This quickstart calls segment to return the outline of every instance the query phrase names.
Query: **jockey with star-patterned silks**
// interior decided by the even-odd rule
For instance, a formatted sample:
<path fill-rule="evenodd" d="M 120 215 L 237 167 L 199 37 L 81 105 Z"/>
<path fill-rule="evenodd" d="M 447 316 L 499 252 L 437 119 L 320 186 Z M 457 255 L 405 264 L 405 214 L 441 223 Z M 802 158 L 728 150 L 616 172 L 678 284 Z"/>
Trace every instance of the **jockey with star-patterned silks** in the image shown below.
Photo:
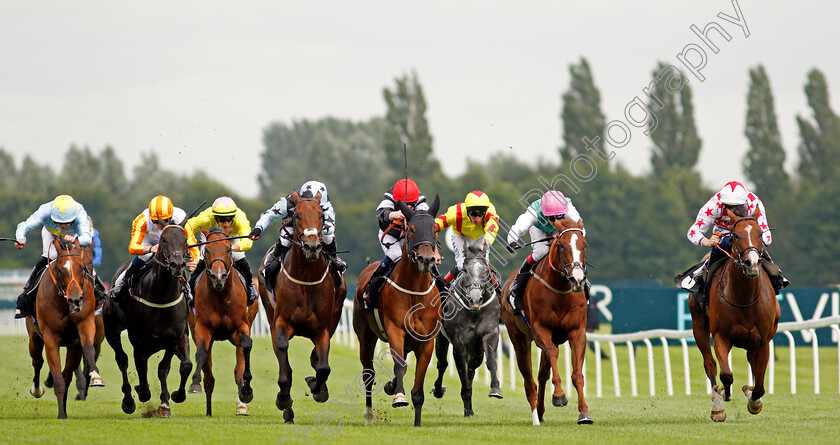
<path fill-rule="evenodd" d="M 550 240 L 548 240 L 556 230 L 552 222 L 558 219 L 569 219 L 575 222 L 582 221 L 581 216 L 569 198 L 565 197 L 562 192 L 555 190 L 547 190 L 539 200 L 535 200 L 517 220 L 509 231 L 507 239 L 509 245 L 508 250 L 512 253 L 521 246 L 520 237 L 528 232 L 532 243 L 539 240 L 543 241 L 532 244 L 532 253 L 527 256 L 516 277 L 509 289 L 509 300 L 514 312 L 524 316 L 522 293 L 534 267 L 540 260 L 548 254 L 550 247 Z M 589 285 L 587 280 L 585 291 L 588 301 L 589 297 Z M 584 237 L 587 232 L 583 229 Z"/>
<path fill-rule="evenodd" d="M 759 226 L 763 231 L 761 237 L 762 241 L 765 246 L 762 250 L 762 257 L 772 262 L 766 247 L 772 243 L 772 237 L 767 220 L 766 211 L 762 202 L 757 195 L 747 190 L 741 182 L 731 181 L 724 185 L 722 189 L 708 200 L 698 212 L 694 222 L 687 232 L 687 238 L 694 244 L 713 249 L 708 260 L 704 261 L 701 267 L 694 266 L 692 274 L 678 276 L 678 278 L 691 278 L 685 283 L 676 283 L 681 287 L 698 292 L 702 292 L 702 279 L 703 273 L 709 266 L 724 258 L 727 253 L 731 253 L 732 241 L 730 234 L 735 222 L 726 215 L 727 209 L 740 217 L 747 217 L 757 211 L 756 218 Z M 768 271 L 777 294 L 781 289 L 790 283 L 779 272 L 777 277 Z M 712 227 L 712 237 L 706 239 L 705 234 Z M 698 296 L 699 301 L 706 301 L 702 296 Z"/>
<path fill-rule="evenodd" d="M 301 197 L 315 197 L 321 193 L 320 204 L 324 217 L 321 235 L 324 246 L 323 251 L 333 269 L 341 275 L 346 271 L 346 263 L 338 257 L 335 236 L 336 215 L 332 204 L 329 199 L 326 185 L 319 181 L 309 180 L 301 186 L 299 193 Z M 266 288 L 271 290 L 275 276 L 279 271 L 283 258 L 291 247 L 294 228 L 292 224 L 287 224 L 281 228 L 279 237 L 274 247 L 266 257 L 263 272 L 263 278 Z M 294 206 L 291 193 L 279 200 L 270 208 L 262 213 L 250 235 L 251 240 L 259 239 L 263 231 L 275 221 L 290 218 L 294 215 Z"/>
<path fill-rule="evenodd" d="M 41 231 L 42 243 L 42 255 L 36 263 L 29 278 L 25 284 L 23 291 L 18 297 L 15 318 L 23 318 L 29 315 L 31 305 L 34 301 L 30 300 L 29 293 L 37 285 L 36 281 L 41 272 L 48 264 L 49 260 L 57 258 L 57 252 L 52 243 L 55 238 L 62 238 L 68 241 L 77 239 L 82 247 L 90 245 L 92 241 L 90 222 L 84 207 L 68 195 L 60 195 L 50 202 L 42 204 L 35 212 L 17 226 L 15 234 L 15 248 L 22 249 L 26 243 L 26 233 L 38 227 L 43 226 Z"/>

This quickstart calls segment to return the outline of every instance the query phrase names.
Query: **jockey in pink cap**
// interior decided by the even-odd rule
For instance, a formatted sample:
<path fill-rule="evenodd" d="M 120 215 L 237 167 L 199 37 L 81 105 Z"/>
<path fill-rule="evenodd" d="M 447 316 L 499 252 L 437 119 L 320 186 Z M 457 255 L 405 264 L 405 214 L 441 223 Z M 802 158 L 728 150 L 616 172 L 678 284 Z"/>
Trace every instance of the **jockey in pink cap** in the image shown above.
<path fill-rule="evenodd" d="M 508 234 L 508 250 L 512 253 L 517 249 L 522 247 L 519 241 L 520 237 L 527 231 L 532 242 L 550 238 L 556 230 L 552 223 L 556 220 L 563 219 L 569 219 L 575 222 L 581 221 L 581 216 L 570 200 L 564 196 L 562 192 L 555 190 L 549 190 L 538 200 L 533 201 L 523 214 L 518 217 Z M 531 245 L 532 251 L 525 260 L 509 291 L 510 301 L 515 313 L 523 314 L 522 299 L 522 292 L 534 266 L 537 262 L 548 254 L 550 246 L 549 239 Z M 586 290 L 588 300 L 588 284 Z"/>

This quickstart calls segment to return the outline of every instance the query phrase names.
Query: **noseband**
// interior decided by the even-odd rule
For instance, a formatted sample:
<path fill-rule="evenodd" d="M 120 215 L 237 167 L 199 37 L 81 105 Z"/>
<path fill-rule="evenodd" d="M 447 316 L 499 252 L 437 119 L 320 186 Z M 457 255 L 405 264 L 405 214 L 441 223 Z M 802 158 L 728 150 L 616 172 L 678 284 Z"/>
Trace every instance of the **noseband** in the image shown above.
<path fill-rule="evenodd" d="M 161 266 L 171 271 L 172 271 L 171 265 L 170 256 L 176 252 L 176 249 L 169 252 L 166 252 L 159 248 L 157 253 L 154 257 L 154 261 Z M 176 227 L 184 231 L 186 235 L 186 229 L 180 225 L 170 224 L 163 228 L 161 232 L 161 239 L 162 239 L 166 230 L 170 228 Z M 185 260 L 189 255 L 185 241 L 183 250 L 179 251 L 183 254 L 186 253 L 184 256 Z M 162 257 L 162 259 L 157 257 Z"/>
<path fill-rule="evenodd" d="M 746 262 L 744 259 L 744 254 L 752 250 L 756 251 L 760 258 L 762 252 L 761 248 L 752 245 L 745 248 L 739 251 L 733 241 L 732 245 L 732 249 L 735 255 L 730 255 L 730 257 L 737 266 L 742 269 L 742 271 L 746 272 L 747 266 Z M 747 221 L 751 220 L 757 223 L 757 219 L 753 217 L 745 217 L 736 221 L 733 225 L 732 231 L 730 236 L 734 236 L 734 231 L 737 224 L 743 221 Z"/>
<path fill-rule="evenodd" d="M 70 284 L 75 282 L 80 289 L 84 292 L 84 287 L 86 280 L 82 280 L 81 285 L 76 278 L 72 266 L 70 269 L 70 280 L 64 290 L 58 286 L 58 281 L 52 269 L 52 263 L 58 261 L 59 258 L 77 256 L 82 260 L 82 269 L 86 276 L 92 278 L 92 276 L 84 263 L 83 253 L 70 253 L 70 249 L 64 249 L 69 253 L 58 255 L 55 260 L 50 260 L 47 268 L 50 274 L 52 281 L 58 292 L 58 295 L 63 298 L 68 299 L 67 292 L 69 289 Z"/>
<path fill-rule="evenodd" d="M 310 228 L 299 230 L 297 223 L 295 220 L 294 229 L 294 233 L 291 241 L 293 244 L 302 249 L 304 245 L 300 238 L 301 236 L 317 236 L 319 241 L 322 242 L 321 230 L 314 228 Z M 302 202 L 309 201 L 316 202 L 320 208 L 320 202 L 313 198 L 301 198 L 296 204 L 296 206 Z M 323 227 L 325 217 L 322 210 L 320 217 L 321 221 L 321 227 Z M 298 220 L 298 215 L 295 211 L 295 219 Z"/>
<path fill-rule="evenodd" d="M 564 246 L 560 241 L 561 236 L 567 232 L 574 231 L 580 232 L 583 236 L 583 230 L 575 227 L 566 229 L 555 235 L 550 248 L 549 255 L 549 263 L 552 269 L 558 272 L 565 278 L 571 282 L 573 278 L 572 274 L 575 269 L 581 269 L 585 277 L 586 274 L 586 265 L 585 260 L 582 262 L 575 261 L 568 263 L 564 261 L 562 254 L 560 256 L 561 267 L 558 269 L 554 264 L 554 249 L 559 248 L 562 252 Z M 585 248 L 580 252 L 584 254 Z"/>

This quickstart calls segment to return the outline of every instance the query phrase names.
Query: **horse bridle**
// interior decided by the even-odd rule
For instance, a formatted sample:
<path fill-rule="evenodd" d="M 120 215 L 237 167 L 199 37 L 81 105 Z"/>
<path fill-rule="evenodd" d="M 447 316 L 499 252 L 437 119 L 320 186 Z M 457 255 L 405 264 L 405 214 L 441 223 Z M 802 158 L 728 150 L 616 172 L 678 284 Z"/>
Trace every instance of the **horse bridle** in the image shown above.
<path fill-rule="evenodd" d="M 53 283 L 57 290 L 60 297 L 68 299 L 67 292 L 71 283 L 75 282 L 84 293 L 84 287 L 86 280 L 82 280 L 81 285 L 76 278 L 72 266 L 70 269 L 70 279 L 65 289 L 60 288 L 57 280 L 52 268 L 52 263 L 63 257 L 79 256 L 82 261 L 82 269 L 86 276 L 93 279 L 92 274 L 88 271 L 87 267 L 84 263 L 83 251 L 80 253 L 70 253 L 70 249 L 64 249 L 69 253 L 58 255 L 56 256 L 55 260 L 49 260 L 47 268 Z"/>
<path fill-rule="evenodd" d="M 221 278 L 225 281 L 230 273 L 231 267 L 233 261 L 231 256 L 232 248 L 229 246 L 226 252 L 231 261 L 225 262 L 224 258 L 220 257 L 213 258 L 208 264 L 207 262 L 206 269 L 210 272 L 214 263 L 218 261 L 222 262 L 224 269 L 223 277 Z M 206 254 L 205 256 L 205 262 L 206 260 Z"/>
<path fill-rule="evenodd" d="M 755 250 L 760 258 L 762 252 L 760 248 L 756 246 L 749 246 L 739 251 L 737 249 L 733 239 L 732 248 L 736 255 L 730 255 L 730 257 L 737 266 L 745 272 L 746 270 L 746 262 L 743 258 L 743 255 L 751 250 Z M 757 223 L 757 219 L 753 217 L 745 217 L 737 220 L 733 225 L 729 235 L 734 237 L 734 231 L 738 223 L 751 220 Z M 726 253 L 722 248 L 721 250 Z M 763 246 L 763 241 L 761 245 Z"/>
<path fill-rule="evenodd" d="M 159 248 L 158 247 L 158 252 L 154 257 L 154 261 L 161 266 L 171 271 L 170 262 L 169 257 L 177 251 L 174 249 L 168 253 Z M 186 235 L 186 229 L 179 225 L 174 224 L 170 224 L 165 227 L 161 230 L 161 238 L 163 238 L 163 234 L 165 230 L 171 227 L 176 227 L 184 231 Z M 181 253 L 185 253 L 185 259 L 189 257 L 189 253 L 185 241 L 184 245 L 184 249 Z M 158 258 L 158 256 L 164 257 L 162 259 Z"/>
<path fill-rule="evenodd" d="M 475 288 L 480 288 L 482 295 L 482 302 L 486 301 L 483 297 L 488 290 L 490 290 L 490 297 L 486 300 L 491 300 L 495 293 L 496 281 L 493 275 L 494 271 L 490 266 L 486 258 L 482 257 L 475 257 L 474 260 L 481 262 L 484 266 L 488 276 L 484 279 L 481 279 L 481 284 L 476 284 L 472 282 L 462 288 L 468 293 Z M 453 284 L 452 288 L 455 289 L 459 288 L 458 283 L 466 278 L 466 274 L 465 272 L 460 275 L 457 282 Z"/>
<path fill-rule="evenodd" d="M 413 263 L 417 264 L 417 248 L 424 246 L 428 246 L 434 250 L 435 246 L 434 237 L 432 240 L 424 240 L 413 242 L 410 247 L 408 253 L 409 257 Z M 421 216 L 431 218 L 434 220 L 433 216 L 427 213 L 415 213 L 412 218 L 413 219 Z M 412 221 L 408 221 L 404 236 L 406 236 L 406 242 L 408 241 L 408 237 L 405 234 L 409 229 L 408 225 Z"/>
<path fill-rule="evenodd" d="M 298 229 L 297 222 L 299 217 L 297 212 L 295 212 L 293 226 L 294 226 L 292 239 L 291 242 L 299 248 L 303 248 L 303 243 L 300 239 L 301 233 Z M 319 241 L 323 242 L 321 231 L 315 228 L 302 229 L 302 236 L 308 236 L 313 235 L 318 237 Z M 318 203 L 320 208 L 320 202 L 313 198 L 302 198 L 297 201 L 296 206 L 302 202 L 311 201 Z M 320 217 L 321 221 L 321 227 L 323 227 L 325 220 L 325 216 L 322 209 Z M 318 233 L 311 233 L 316 232 Z"/>
<path fill-rule="evenodd" d="M 551 251 L 556 247 L 560 248 L 562 252 L 564 245 L 560 241 L 561 236 L 567 232 L 573 231 L 577 231 L 583 234 L 583 230 L 577 227 L 573 227 L 564 230 L 554 236 L 548 256 L 549 256 L 549 263 L 552 269 L 560 273 L 565 278 L 570 281 L 572 280 L 572 274 L 575 269 L 581 269 L 585 277 L 586 274 L 586 261 L 580 262 L 574 261 L 570 263 L 565 262 L 562 255 L 560 255 L 561 268 L 559 270 L 554 264 L 554 256 Z"/>

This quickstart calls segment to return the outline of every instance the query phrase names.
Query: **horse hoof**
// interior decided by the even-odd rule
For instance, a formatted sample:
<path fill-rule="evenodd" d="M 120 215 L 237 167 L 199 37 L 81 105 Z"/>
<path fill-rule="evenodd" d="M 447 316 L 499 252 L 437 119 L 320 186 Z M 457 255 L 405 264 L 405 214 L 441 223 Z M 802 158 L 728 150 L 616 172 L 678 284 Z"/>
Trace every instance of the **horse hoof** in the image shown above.
<path fill-rule="evenodd" d="M 284 399 L 282 398 L 280 393 L 279 392 L 276 398 L 276 406 L 279 410 L 283 411 L 291 408 L 292 404 L 292 399 L 288 396 Z"/>
<path fill-rule="evenodd" d="M 200 394 L 202 393 L 202 389 L 201 385 L 197 384 L 191 384 L 188 390 L 189 395 L 190 394 Z"/>
<path fill-rule="evenodd" d="M 144 403 L 150 400 L 151 396 L 151 394 L 148 388 L 142 388 L 138 385 L 134 388 L 137 393 L 139 401 L 142 403 Z"/>
<path fill-rule="evenodd" d="M 170 406 L 165 405 L 161 404 L 163 405 L 160 405 L 157 411 L 158 416 L 162 418 L 170 418 L 171 416 L 171 411 L 169 407 Z"/>
<path fill-rule="evenodd" d="M 567 405 L 568 404 L 568 400 L 565 394 L 564 395 L 558 396 L 552 396 L 552 404 L 556 407 L 563 407 Z"/>
<path fill-rule="evenodd" d="M 289 425 L 294 425 L 295 423 L 293 419 L 292 420 L 288 420 L 284 421 L 284 424 Z"/>
<path fill-rule="evenodd" d="M 247 385 L 243 385 L 240 391 L 239 398 L 243 403 L 250 403 L 253 399 L 253 391 L 251 387 Z"/>
<path fill-rule="evenodd" d="M 50 373 L 46 379 L 45 379 L 43 383 L 44 387 L 49 388 L 53 388 L 54 384 L 54 381 L 51 374 Z"/>
<path fill-rule="evenodd" d="M 474 414 L 475 413 L 471 410 L 465 410 L 464 413 L 464 417 L 472 417 Z"/>
<path fill-rule="evenodd" d="M 391 381 L 386 382 L 383 389 L 384 391 L 387 395 L 394 395 L 395 393 L 395 385 L 392 379 Z"/>
<path fill-rule="evenodd" d="M 580 425 L 587 424 L 593 424 L 593 420 L 590 414 L 588 413 L 580 413 L 577 423 Z"/>
<path fill-rule="evenodd" d="M 316 402 L 321 403 L 322 403 L 326 402 L 329 398 L 329 393 L 326 386 L 325 384 L 323 389 L 320 393 L 314 394 L 313 393 L 313 398 Z"/>
<path fill-rule="evenodd" d="M 122 409 L 125 414 L 131 414 L 135 411 L 136 407 L 135 403 L 133 399 L 134 398 L 125 398 L 122 402 Z"/>
<path fill-rule="evenodd" d="M 726 420 L 726 415 L 725 410 L 720 410 L 722 411 L 712 411 L 710 416 L 713 421 L 718 422 L 722 422 Z"/>
<path fill-rule="evenodd" d="M 237 406 L 235 414 L 238 416 L 248 416 L 249 412 L 247 406 Z"/>
<path fill-rule="evenodd" d="M 76 401 L 85 401 L 86 399 L 85 395 L 81 393 L 78 393 L 75 398 Z"/>
<path fill-rule="evenodd" d="M 754 401 L 750 399 L 748 402 L 747 406 L 749 413 L 755 415 L 761 412 L 763 405 L 761 399 L 757 400 Z"/>
<path fill-rule="evenodd" d="M 183 391 L 179 389 L 180 390 L 177 390 L 171 394 L 171 399 L 176 403 L 181 403 L 185 401 L 186 399 L 186 393 Z"/>
<path fill-rule="evenodd" d="M 90 382 L 89 386 L 92 387 L 103 387 L 105 386 L 104 381 L 101 377 L 96 371 L 92 371 L 90 377 Z"/>
<path fill-rule="evenodd" d="M 408 402 L 406 397 L 403 393 L 398 393 L 394 398 L 391 406 L 395 408 L 408 406 Z"/>
<path fill-rule="evenodd" d="M 310 392 L 314 392 L 314 389 L 317 384 L 317 379 L 313 376 L 306 376 L 305 379 L 304 379 L 310 391 Z"/>
<path fill-rule="evenodd" d="M 446 391 L 446 387 L 442 385 L 438 388 L 439 387 L 434 387 L 432 391 L 434 397 L 439 399 L 443 397 Z"/>
<path fill-rule="evenodd" d="M 364 414 L 365 425 L 372 425 L 373 423 L 374 416 L 372 407 L 365 407 Z"/>
<path fill-rule="evenodd" d="M 488 397 L 499 399 L 503 399 L 503 395 L 499 388 L 491 388 L 491 390 L 489 394 L 488 393 Z"/>
<path fill-rule="evenodd" d="M 35 388 L 33 384 L 33 386 L 30 390 L 30 394 L 35 398 L 40 398 L 44 395 L 45 391 L 45 387 L 41 387 Z"/>

